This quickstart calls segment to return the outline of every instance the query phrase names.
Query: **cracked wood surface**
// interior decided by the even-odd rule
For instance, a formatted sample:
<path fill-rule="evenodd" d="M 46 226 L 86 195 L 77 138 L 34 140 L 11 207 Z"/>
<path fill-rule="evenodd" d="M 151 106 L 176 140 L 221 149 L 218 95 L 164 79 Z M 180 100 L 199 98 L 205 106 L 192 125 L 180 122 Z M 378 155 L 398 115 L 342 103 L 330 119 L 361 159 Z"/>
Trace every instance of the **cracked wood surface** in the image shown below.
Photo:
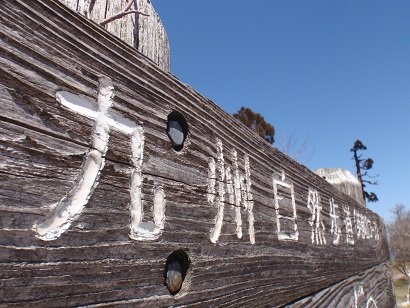
<path fill-rule="evenodd" d="M 147 306 L 211 306 L 370 307 L 394 307 L 386 234 L 382 219 L 261 139 L 209 100 L 158 67 L 134 49 L 84 17 L 75 13 L 56 0 L 5 0 L 0 3 L 0 83 L 0 269 L 0 305 L 41 307 L 102 305 Z M 110 128 L 104 165 L 86 204 L 63 233 L 51 241 L 44 241 L 37 236 L 34 226 L 44 221 L 75 184 L 95 134 L 95 120 L 65 107 L 55 99 L 58 92 L 65 91 L 91 101 L 97 101 L 100 76 L 111 78 L 114 96 L 110 111 L 144 128 L 141 192 L 144 222 L 156 222 L 154 191 L 159 184 L 165 195 L 165 219 L 158 237 L 149 241 L 130 238 L 131 177 L 136 166 L 128 135 L 114 127 Z M 182 150 L 176 152 L 167 135 L 167 120 L 174 111 L 184 116 L 189 131 Z M 172 296 L 165 285 L 166 266 L 177 260 L 185 267 L 183 288 Z M 210 241 L 219 214 L 223 214 L 220 234 Z M 250 242 L 248 217 L 252 217 L 255 244 Z M 239 226 L 242 231 L 242 239 L 237 236 Z M 249 161 L 249 171 L 245 167 L 246 156 Z M 238 212 L 242 222 L 238 227 Z"/>

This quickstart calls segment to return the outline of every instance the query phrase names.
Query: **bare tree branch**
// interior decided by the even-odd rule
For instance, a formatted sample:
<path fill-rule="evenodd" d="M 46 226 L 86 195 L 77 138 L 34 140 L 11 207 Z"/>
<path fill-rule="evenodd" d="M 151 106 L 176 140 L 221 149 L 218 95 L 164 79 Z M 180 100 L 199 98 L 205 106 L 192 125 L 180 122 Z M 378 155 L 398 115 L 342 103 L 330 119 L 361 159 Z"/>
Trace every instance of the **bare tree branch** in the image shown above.
<path fill-rule="evenodd" d="M 133 3 L 134 5 L 135 1 L 136 0 L 130 0 L 126 5 L 121 11 L 117 13 L 112 16 L 105 19 L 99 23 L 99 25 L 104 26 L 110 22 L 121 18 L 129 14 L 137 14 L 145 16 L 149 16 L 149 15 L 144 13 L 137 10 L 130 10 Z"/>
<path fill-rule="evenodd" d="M 308 152 L 309 144 L 309 135 L 305 138 L 302 144 L 298 147 L 298 139 L 296 138 L 294 133 L 288 135 L 285 131 L 284 137 L 278 140 L 280 150 L 286 154 L 299 161 L 303 163 L 309 162 L 314 154 L 314 150 Z"/>
<path fill-rule="evenodd" d="M 406 276 L 409 280 L 409 285 L 407 295 L 407 300 L 410 299 L 410 233 L 410 211 L 406 210 L 405 206 L 402 204 L 397 204 L 392 211 L 395 218 L 394 222 L 390 223 L 387 228 L 388 232 L 388 236 L 390 249 L 391 253 L 394 258 L 393 266 L 401 273 Z"/>
<path fill-rule="evenodd" d="M 374 185 L 378 185 L 378 183 L 379 182 L 375 181 L 362 180 L 363 183 L 368 183 Z"/>

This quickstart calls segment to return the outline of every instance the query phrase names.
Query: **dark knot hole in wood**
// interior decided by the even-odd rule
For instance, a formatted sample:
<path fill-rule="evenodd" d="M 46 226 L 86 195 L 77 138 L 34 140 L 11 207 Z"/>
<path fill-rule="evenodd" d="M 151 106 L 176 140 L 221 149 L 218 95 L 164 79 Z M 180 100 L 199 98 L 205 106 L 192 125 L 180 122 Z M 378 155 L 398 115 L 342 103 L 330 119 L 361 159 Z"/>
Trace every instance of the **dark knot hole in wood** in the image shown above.
<path fill-rule="evenodd" d="M 171 295 L 175 295 L 179 293 L 182 288 L 187 289 L 189 283 L 189 279 L 185 279 L 190 275 L 191 267 L 190 260 L 186 252 L 182 250 L 177 250 L 167 257 L 165 272 L 164 274 L 165 284 L 169 291 Z"/>
<path fill-rule="evenodd" d="M 171 142 L 172 147 L 176 151 L 180 151 L 184 148 L 184 143 L 188 134 L 188 124 L 184 116 L 180 112 L 174 111 L 168 115 L 167 122 L 167 134 Z"/>

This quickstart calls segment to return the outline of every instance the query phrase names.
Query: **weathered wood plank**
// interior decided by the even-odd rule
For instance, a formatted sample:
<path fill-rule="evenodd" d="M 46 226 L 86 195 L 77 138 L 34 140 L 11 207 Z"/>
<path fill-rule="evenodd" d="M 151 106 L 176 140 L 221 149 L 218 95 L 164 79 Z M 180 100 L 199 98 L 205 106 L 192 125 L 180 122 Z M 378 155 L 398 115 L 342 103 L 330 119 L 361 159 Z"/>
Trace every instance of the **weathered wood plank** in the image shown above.
<path fill-rule="evenodd" d="M 393 282 L 390 273 L 390 264 L 384 263 L 369 269 L 359 274 L 337 284 L 312 296 L 306 298 L 286 307 L 334 307 L 336 302 L 338 307 L 393 307 L 392 297 L 395 295 L 392 292 L 392 288 L 386 289 L 386 285 L 391 285 Z"/>
<path fill-rule="evenodd" d="M 73 306 L 118 304 L 145 306 L 279 306 L 303 304 L 314 306 L 322 303 L 330 307 L 351 302 L 353 288 L 362 282 L 365 290 L 372 283 L 376 291 L 366 291 L 377 303 L 378 307 L 390 307 L 394 303 L 387 264 L 389 256 L 385 230 L 382 219 L 307 169 L 274 148 L 191 88 L 157 67 L 135 50 L 97 25 L 68 9 L 56 0 L 14 1 L 0 1 L 0 105 L 2 110 L 0 124 L 0 304 L 10 306 Z M 171 295 L 166 286 L 164 276 L 168 257 L 185 263 L 185 253 L 191 262 L 182 289 L 177 295 Z M 167 122 L 175 115 L 186 120 L 188 131 L 182 150 L 175 150 L 167 135 Z M 79 210 L 64 206 L 80 185 L 83 178 L 94 178 L 88 191 L 84 207 Z M 63 217 L 65 212 L 70 217 L 55 228 L 57 235 L 43 224 L 49 218 Z M 88 177 L 88 166 L 103 160 L 92 177 Z M 98 111 L 97 102 L 103 107 L 104 101 L 113 105 L 105 111 Z M 39 225 L 50 231 L 47 240 L 40 234 Z M 53 217 L 53 210 L 60 205 L 62 215 Z M 79 103 L 72 105 L 64 103 L 64 98 Z M 152 240 L 142 240 L 138 236 L 151 236 Z M 98 121 L 106 131 L 95 128 Z M 142 224 L 136 217 L 143 212 Z"/>

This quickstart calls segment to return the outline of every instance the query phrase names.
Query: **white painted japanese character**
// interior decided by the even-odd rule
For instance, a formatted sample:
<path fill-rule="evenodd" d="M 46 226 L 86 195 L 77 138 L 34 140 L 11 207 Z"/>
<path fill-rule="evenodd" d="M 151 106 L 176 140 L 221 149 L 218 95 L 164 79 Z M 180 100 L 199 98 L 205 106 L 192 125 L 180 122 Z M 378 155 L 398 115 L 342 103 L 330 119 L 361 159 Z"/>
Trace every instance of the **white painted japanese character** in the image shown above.
<path fill-rule="evenodd" d="M 365 225 L 366 235 L 366 239 L 370 239 L 373 238 L 374 235 L 372 234 L 374 233 L 371 220 L 366 217 Z"/>
<path fill-rule="evenodd" d="M 377 308 L 377 304 L 373 297 L 371 296 L 367 297 L 364 291 L 363 283 L 360 283 L 360 284 L 354 287 L 354 303 L 353 307 L 356 308 L 364 307 L 367 308 Z"/>
<path fill-rule="evenodd" d="M 141 194 L 142 180 L 142 168 L 144 144 L 144 134 L 143 127 L 110 110 L 113 103 L 114 89 L 111 80 L 107 77 L 100 77 L 97 104 L 84 98 L 66 91 L 57 92 L 56 97 L 57 101 L 67 108 L 74 112 L 82 115 L 95 121 L 90 148 L 86 155 L 79 175 L 72 188 L 66 196 L 62 198 L 46 220 L 34 226 L 38 238 L 45 240 L 55 240 L 70 227 L 72 222 L 82 211 L 97 185 L 101 170 L 104 168 L 106 151 L 107 153 L 110 128 L 112 127 L 130 136 L 131 160 L 132 169 L 130 190 L 131 200 L 130 208 L 131 214 L 130 237 L 137 240 L 154 239 L 159 237 L 164 227 L 165 213 L 165 194 L 163 188 L 159 185 L 155 185 L 153 193 L 154 205 L 153 210 L 154 222 L 142 222 L 143 210 Z"/>
<path fill-rule="evenodd" d="M 286 180 L 284 171 L 283 170 L 280 177 L 276 174 L 273 175 L 273 182 L 274 202 L 274 206 L 276 214 L 277 231 L 278 239 L 286 241 L 298 241 L 298 232 L 297 219 L 295 197 L 294 190 L 294 186 L 292 182 Z M 283 215 L 280 210 L 280 206 L 282 201 L 284 200 L 284 196 L 280 195 L 278 191 L 278 187 L 282 187 L 282 189 L 286 189 L 290 197 L 292 208 L 292 215 L 290 216 Z M 281 224 L 281 220 L 287 220 L 293 222 L 293 230 L 283 230 Z"/>
<path fill-rule="evenodd" d="M 346 233 L 346 242 L 351 245 L 354 245 L 355 243 L 354 238 L 353 227 L 352 222 L 350 216 L 350 210 L 348 206 L 344 206 L 343 210 L 345 214 L 344 222 Z"/>
<path fill-rule="evenodd" d="M 215 225 L 211 232 L 210 238 L 212 243 L 216 243 L 220 237 L 223 222 L 225 198 L 227 193 L 230 205 L 235 207 L 236 234 L 238 238 L 242 238 L 242 226 L 241 209 L 245 209 L 248 214 L 249 229 L 248 230 L 250 243 L 254 244 L 255 240 L 253 206 L 251 187 L 249 157 L 245 154 L 244 161 L 245 176 L 239 172 L 237 153 L 234 148 L 231 152 L 231 157 L 233 164 L 232 168 L 225 165 L 222 140 L 217 139 L 217 162 L 212 157 L 209 159 L 208 180 L 208 203 L 213 206 L 217 205 L 218 209 L 215 221 Z"/>
<path fill-rule="evenodd" d="M 372 228 L 374 235 L 374 240 L 379 241 L 380 239 L 380 231 L 377 223 L 375 222 L 373 222 L 373 228 Z"/>
<path fill-rule="evenodd" d="M 354 216 L 356 224 L 356 234 L 357 238 L 360 238 L 365 239 L 366 237 L 366 220 L 367 218 L 357 210 L 355 208 L 354 210 Z"/>
<path fill-rule="evenodd" d="M 312 244 L 316 243 L 317 245 L 321 245 L 326 244 L 325 233 L 324 235 L 325 227 L 321 217 L 322 205 L 321 207 L 319 193 L 315 190 L 309 188 L 308 201 L 307 206 L 311 212 L 312 215 L 308 223 L 312 226 L 311 236 Z"/>
<path fill-rule="evenodd" d="M 329 202 L 330 204 L 330 211 L 331 225 L 331 229 L 330 231 L 333 236 L 333 243 L 334 245 L 338 245 L 340 240 L 341 233 L 341 229 L 339 226 L 339 217 L 337 213 L 338 205 L 335 204 L 333 198 L 331 198 Z"/>
<path fill-rule="evenodd" d="M 364 290 L 363 283 L 360 283 L 360 284 L 354 287 L 354 307 L 357 308 L 358 308 L 359 302 L 359 301 L 365 294 L 364 295 Z"/>

